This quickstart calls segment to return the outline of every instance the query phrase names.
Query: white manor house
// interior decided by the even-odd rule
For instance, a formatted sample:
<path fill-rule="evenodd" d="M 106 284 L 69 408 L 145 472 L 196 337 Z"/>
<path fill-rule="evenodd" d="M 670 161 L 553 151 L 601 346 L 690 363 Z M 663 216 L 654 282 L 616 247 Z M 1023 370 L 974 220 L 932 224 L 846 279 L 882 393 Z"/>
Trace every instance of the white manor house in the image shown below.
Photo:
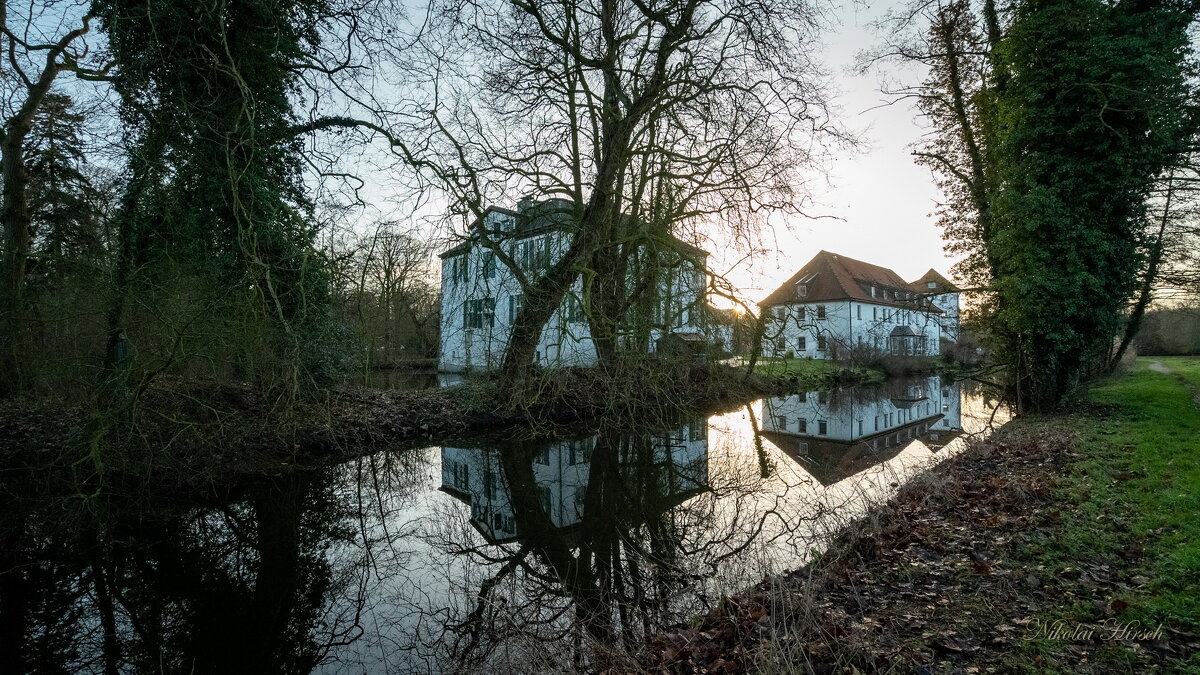
<path fill-rule="evenodd" d="M 438 371 L 449 373 L 491 370 L 499 366 L 524 298 L 520 283 L 510 269 L 495 257 L 495 253 L 473 236 L 440 254 L 442 261 L 441 284 L 441 345 Z M 483 226 L 527 274 L 547 269 L 563 257 L 572 237 L 570 224 L 576 204 L 564 199 L 524 200 L 515 211 L 492 206 L 485 210 Z M 646 350 L 654 351 L 662 337 L 673 334 L 691 342 L 704 341 L 707 252 L 672 237 L 673 251 L 656 288 Z M 541 334 L 536 353 L 536 362 L 543 367 L 595 365 L 597 356 L 581 300 L 583 280 L 578 279 Z"/>
<path fill-rule="evenodd" d="M 758 304 L 768 317 L 763 337 L 763 353 L 769 355 L 820 358 L 845 358 L 853 353 L 869 351 L 891 355 L 940 355 L 942 339 L 956 343 L 959 333 L 959 290 L 949 281 L 932 269 L 915 282 L 906 282 L 892 270 L 822 250 L 786 282 Z"/>

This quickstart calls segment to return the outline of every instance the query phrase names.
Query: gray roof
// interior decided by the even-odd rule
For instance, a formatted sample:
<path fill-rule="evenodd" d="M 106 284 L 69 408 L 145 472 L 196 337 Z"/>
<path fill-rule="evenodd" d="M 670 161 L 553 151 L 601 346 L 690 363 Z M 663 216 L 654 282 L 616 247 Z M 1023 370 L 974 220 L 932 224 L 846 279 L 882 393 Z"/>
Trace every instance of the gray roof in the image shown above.
<path fill-rule="evenodd" d="M 572 202 L 558 197 L 538 202 L 526 207 L 520 212 L 504 208 L 492 206 L 487 208 L 480 217 L 475 220 L 471 229 L 492 212 L 513 216 L 517 219 L 517 226 L 510 239 L 518 240 L 530 237 L 550 231 L 560 231 L 568 225 L 568 219 L 563 217 Z M 671 235 L 671 244 L 682 253 L 706 257 L 710 255 L 707 251 Z M 467 253 L 470 249 L 472 242 L 468 238 L 438 255 L 443 259 Z"/>

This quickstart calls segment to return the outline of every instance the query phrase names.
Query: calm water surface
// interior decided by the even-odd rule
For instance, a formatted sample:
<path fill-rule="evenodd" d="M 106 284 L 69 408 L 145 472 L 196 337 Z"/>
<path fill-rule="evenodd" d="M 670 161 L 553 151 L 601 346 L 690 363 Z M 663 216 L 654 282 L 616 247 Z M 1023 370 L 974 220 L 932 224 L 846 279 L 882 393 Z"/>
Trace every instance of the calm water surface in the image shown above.
<path fill-rule="evenodd" d="M 374 455 L 328 469 L 278 478 L 233 499 L 184 506 L 144 505 L 114 514 L 84 553 L 32 519 L 8 544 L 0 568 L 0 616 L 7 632 L 19 626 L 23 650 L 0 647 L 7 664 L 21 657 L 45 670 L 207 672 L 433 673 L 470 671 L 555 672 L 604 663 L 603 649 L 635 649 L 656 632 L 708 611 L 725 595 L 759 582 L 764 575 L 801 566 L 836 530 L 925 468 L 1006 419 L 982 390 L 933 377 L 757 401 L 730 413 L 684 420 L 650 430 L 600 423 L 564 437 L 521 430 L 491 438 Z"/>

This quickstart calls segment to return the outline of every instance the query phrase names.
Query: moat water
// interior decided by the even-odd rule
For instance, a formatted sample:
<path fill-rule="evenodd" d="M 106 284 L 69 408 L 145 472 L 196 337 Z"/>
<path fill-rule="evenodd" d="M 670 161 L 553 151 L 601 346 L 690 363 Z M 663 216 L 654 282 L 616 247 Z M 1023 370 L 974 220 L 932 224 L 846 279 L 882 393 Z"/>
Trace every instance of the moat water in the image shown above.
<path fill-rule="evenodd" d="M 802 567 L 831 537 L 920 472 L 1006 421 L 1005 411 L 980 387 L 930 377 L 755 401 L 733 411 L 643 427 L 628 420 L 580 425 L 568 434 L 527 429 L 366 456 L 342 465 L 285 475 L 206 502 L 141 504 L 106 515 L 107 528 L 84 550 L 42 515 L 28 513 L 0 559 L 0 625 L 20 639 L 26 664 L 45 671 L 406 673 L 563 671 L 603 666 L 607 649 L 635 651 L 649 638 L 712 609 L 722 597 L 752 586 L 768 575 Z M 9 665 L 17 655 L 12 644 L 0 650 Z"/>

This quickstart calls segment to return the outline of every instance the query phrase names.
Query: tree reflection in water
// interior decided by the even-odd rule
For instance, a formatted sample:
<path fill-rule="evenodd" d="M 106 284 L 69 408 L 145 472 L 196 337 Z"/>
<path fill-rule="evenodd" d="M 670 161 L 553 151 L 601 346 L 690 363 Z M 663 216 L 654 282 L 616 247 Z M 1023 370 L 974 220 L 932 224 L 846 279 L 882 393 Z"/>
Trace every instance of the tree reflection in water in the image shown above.
<path fill-rule="evenodd" d="M 290 473 L 240 489 L 238 495 L 219 500 L 133 499 L 128 494 L 95 496 L 84 508 L 68 508 L 68 499 L 39 499 L 37 492 L 21 494 L 21 480 L 5 483 L 7 495 L 23 509 L 6 509 L 0 536 L 0 672 L 292 672 L 310 673 L 332 648 L 350 643 L 362 633 L 354 612 L 329 615 L 330 598 L 343 598 L 359 576 L 355 566 L 334 567 L 327 554 L 333 545 L 356 541 L 359 520 L 328 469 Z M 381 481 L 375 474 L 377 489 L 396 488 Z"/>
<path fill-rule="evenodd" d="M 504 437 L 377 453 L 339 466 L 295 472 L 201 500 L 97 496 L 86 509 L 71 509 L 46 486 L 11 473 L 2 484 L 10 500 L 0 535 L 0 670 L 9 671 L 371 672 L 556 671 L 616 663 L 664 628 L 677 625 L 770 573 L 802 564 L 835 528 L 856 517 L 952 440 L 988 427 L 995 408 L 975 391 L 964 397 L 957 386 L 931 378 L 884 389 L 817 393 L 760 401 L 737 411 L 647 431 L 603 424 L 566 437 L 515 431 Z"/>

